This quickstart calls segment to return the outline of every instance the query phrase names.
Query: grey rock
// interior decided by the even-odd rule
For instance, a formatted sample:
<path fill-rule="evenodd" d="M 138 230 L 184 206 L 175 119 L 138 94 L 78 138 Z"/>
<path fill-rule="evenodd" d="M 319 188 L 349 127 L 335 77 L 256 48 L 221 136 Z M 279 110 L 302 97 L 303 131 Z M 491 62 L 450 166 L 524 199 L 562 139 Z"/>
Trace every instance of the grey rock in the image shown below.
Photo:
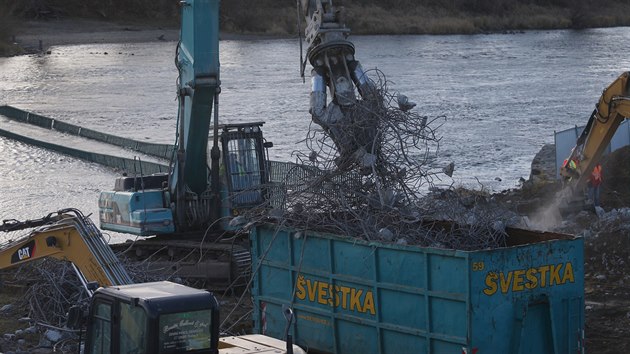
<path fill-rule="evenodd" d="M 449 177 L 452 177 L 454 170 L 454 162 L 450 162 L 448 165 L 443 168 L 443 172 Z"/>
<path fill-rule="evenodd" d="M 44 337 L 41 337 L 38 344 L 38 347 L 45 348 L 52 348 L 53 344 L 52 342 Z"/>
<path fill-rule="evenodd" d="M 408 97 L 407 96 L 402 94 L 398 94 L 397 97 L 397 102 L 400 110 L 405 111 L 407 111 L 411 109 L 416 106 L 416 103 L 414 102 L 409 101 Z"/>
<path fill-rule="evenodd" d="M 379 237 L 384 241 L 390 242 L 393 240 L 394 234 L 389 229 L 385 228 L 381 228 L 379 231 Z"/>
<path fill-rule="evenodd" d="M 375 164 L 377 159 L 375 154 L 365 153 L 361 158 L 360 164 L 361 163 L 361 168 L 372 168 Z"/>
<path fill-rule="evenodd" d="M 54 343 L 55 342 L 57 342 L 62 339 L 62 333 L 58 331 L 50 329 L 48 329 L 44 334 L 45 338 L 49 340 Z"/>
<path fill-rule="evenodd" d="M 408 242 L 405 238 L 401 238 L 396 241 L 396 244 L 401 245 L 407 245 L 408 243 Z"/>
<path fill-rule="evenodd" d="M 598 218 L 602 218 L 605 214 L 605 213 L 604 209 L 598 206 L 596 206 L 595 208 L 596 216 L 597 214 Z"/>

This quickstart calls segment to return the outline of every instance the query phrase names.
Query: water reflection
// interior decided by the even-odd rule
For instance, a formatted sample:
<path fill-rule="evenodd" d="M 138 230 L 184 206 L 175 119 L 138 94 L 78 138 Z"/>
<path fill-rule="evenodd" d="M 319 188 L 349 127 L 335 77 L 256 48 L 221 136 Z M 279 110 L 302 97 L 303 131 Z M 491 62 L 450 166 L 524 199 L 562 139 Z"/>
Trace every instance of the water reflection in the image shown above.
<path fill-rule="evenodd" d="M 421 115 L 448 117 L 439 132 L 442 136 L 439 159 L 431 166 L 437 169 L 449 161 L 455 161 L 455 180 L 445 179 L 444 183 L 464 184 L 478 187 L 477 178 L 487 189 L 496 190 L 515 187 L 520 176 L 528 178 L 531 159 L 544 143 L 553 142 L 553 131 L 585 123 L 603 88 L 629 67 L 629 59 L 620 50 L 630 45 L 630 28 L 611 28 L 580 31 L 534 31 L 525 33 L 464 36 L 376 36 L 354 37 L 358 58 L 366 69 L 377 68 L 386 74 L 390 90 L 401 92 L 417 103 Z M 173 63 L 175 42 L 80 45 L 53 47 L 51 55 L 0 58 L 0 102 L 115 134 L 155 142 L 170 143 L 174 141 L 176 112 L 175 87 L 177 72 Z M 310 85 L 299 77 L 299 47 L 296 40 L 268 40 L 250 41 L 230 40 L 221 42 L 221 104 L 219 114 L 223 122 L 266 121 L 264 128 L 268 140 L 275 142 L 270 154 L 273 159 L 291 160 L 293 151 L 302 147 L 297 143 L 305 137 L 310 121 L 308 110 Z M 33 216 L 31 211 L 71 206 L 94 212 L 99 189 L 112 187 L 114 173 L 77 161 L 52 157 L 44 151 L 2 139 L 0 143 L 0 172 L 8 177 L 3 180 L 0 210 L 4 214 L 18 211 Z"/>

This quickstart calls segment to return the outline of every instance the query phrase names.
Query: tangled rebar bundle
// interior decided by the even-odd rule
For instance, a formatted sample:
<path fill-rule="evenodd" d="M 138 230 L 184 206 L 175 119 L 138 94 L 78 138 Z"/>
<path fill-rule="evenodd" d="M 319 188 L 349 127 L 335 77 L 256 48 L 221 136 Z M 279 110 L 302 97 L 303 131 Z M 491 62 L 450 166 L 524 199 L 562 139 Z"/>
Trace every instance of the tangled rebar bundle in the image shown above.
<path fill-rule="evenodd" d="M 490 248 L 504 246 L 505 231 L 495 222 L 503 217 L 497 213 L 482 213 L 472 221 L 463 217 L 466 212 L 459 207 L 462 203 L 456 192 L 449 201 L 440 202 L 452 213 L 437 215 L 463 225 L 446 227 L 444 223 L 433 221 L 434 212 L 422 207 L 436 198 L 437 194 L 429 192 L 441 178 L 442 170 L 431 166 L 441 142 L 436 130 L 446 121 L 444 116 L 422 116 L 411 109 L 415 104 L 409 102 L 405 96 L 390 92 L 386 78 L 379 70 L 373 70 L 372 76 L 377 78 L 368 99 L 358 100 L 354 106 L 344 109 L 344 113 L 352 118 L 344 126 L 338 125 L 333 128 L 352 132 L 350 141 L 333 141 L 333 135 L 313 124 L 304 141 L 307 151 L 295 151 L 296 162 L 280 173 L 272 171 L 272 175 L 283 175 L 272 189 L 282 189 L 280 207 L 269 213 L 273 218 L 280 218 L 288 225 L 298 228 L 323 231 L 370 240 L 465 250 Z M 251 217 L 267 215 L 254 209 Z"/>

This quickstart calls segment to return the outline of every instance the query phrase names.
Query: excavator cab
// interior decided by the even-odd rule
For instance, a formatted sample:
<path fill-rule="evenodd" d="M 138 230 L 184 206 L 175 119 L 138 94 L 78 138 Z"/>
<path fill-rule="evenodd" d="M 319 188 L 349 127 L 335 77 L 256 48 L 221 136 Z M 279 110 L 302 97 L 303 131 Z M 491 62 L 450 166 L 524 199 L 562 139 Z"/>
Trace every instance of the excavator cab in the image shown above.
<path fill-rule="evenodd" d="M 271 147 L 273 143 L 265 142 L 261 128 L 264 122 L 228 124 L 219 127 L 219 142 L 221 153 L 221 166 L 215 171 L 210 171 L 207 191 L 183 201 L 176 201 L 174 195 L 169 192 L 169 174 L 164 173 L 151 175 L 130 177 L 126 176 L 117 178 L 113 191 L 102 191 L 99 200 L 99 214 L 101 229 L 146 236 L 161 234 L 171 234 L 183 230 L 190 230 L 190 225 L 199 224 L 203 228 L 213 223 L 216 217 L 233 217 L 239 215 L 246 209 L 262 205 L 267 198 L 266 190 L 269 179 L 269 169 L 266 148 Z M 174 204 L 186 205 L 190 210 L 183 210 L 187 217 L 195 216 L 198 220 L 192 222 L 184 217 L 183 225 L 177 225 Z M 212 180 L 218 181 L 217 198 L 211 198 Z M 228 227 L 225 223 L 224 229 Z"/>
<path fill-rule="evenodd" d="M 87 335 L 84 354 L 173 354 L 178 353 L 211 354 L 252 354 L 257 353 L 304 354 L 307 353 L 289 340 L 287 342 L 270 337 L 255 334 L 220 338 L 219 325 L 219 305 L 213 294 L 209 292 L 166 281 L 158 282 L 107 287 L 98 289 L 92 298 L 87 319 Z"/>
<path fill-rule="evenodd" d="M 166 281 L 101 288 L 95 292 L 91 302 L 87 323 L 87 336 L 85 347 L 85 354 L 144 354 L 152 353 L 159 354 L 182 353 L 218 353 L 219 329 L 219 313 L 217 299 L 209 292 Z"/>
<path fill-rule="evenodd" d="M 261 128 L 264 122 L 222 125 L 220 139 L 223 153 L 222 158 L 222 166 L 220 170 L 221 180 L 223 181 L 221 203 L 223 217 L 240 215 L 244 209 L 262 205 L 267 198 L 266 188 L 269 180 L 269 169 L 266 148 L 271 147 L 272 143 L 264 141 Z"/>

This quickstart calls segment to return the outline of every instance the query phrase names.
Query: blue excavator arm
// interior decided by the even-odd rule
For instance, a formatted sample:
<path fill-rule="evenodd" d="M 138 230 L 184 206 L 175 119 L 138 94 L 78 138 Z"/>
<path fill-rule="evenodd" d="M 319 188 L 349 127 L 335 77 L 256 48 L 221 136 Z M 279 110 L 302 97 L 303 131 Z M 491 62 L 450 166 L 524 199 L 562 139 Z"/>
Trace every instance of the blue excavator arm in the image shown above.
<path fill-rule="evenodd" d="M 179 110 L 177 156 L 169 184 L 170 193 L 175 206 L 176 222 L 180 229 L 193 228 L 198 224 L 218 217 L 216 213 L 217 207 L 207 209 L 207 205 L 219 205 L 219 184 L 218 173 L 213 174 L 211 180 L 208 179 L 208 138 L 212 120 L 217 127 L 218 121 L 218 96 L 220 92 L 219 61 L 219 0 L 186 0 L 180 2 L 182 9 L 182 21 L 176 61 L 179 72 L 178 87 Z M 219 168 L 218 134 L 215 128 L 213 149 L 211 153 L 211 169 L 217 172 Z M 191 204 L 194 209 L 203 210 L 201 217 L 194 220 L 186 218 L 187 209 Z M 187 194 L 192 194 L 194 203 L 186 203 Z M 214 189 L 209 191 L 210 184 Z"/>
<path fill-rule="evenodd" d="M 207 146 L 209 131 L 213 113 L 220 89 L 219 66 L 219 0 L 187 0 L 181 1 L 182 11 L 182 22 L 176 60 L 179 71 L 178 86 L 178 93 L 180 108 L 178 140 L 178 152 L 183 156 L 178 156 L 171 186 L 183 185 L 199 195 L 208 188 L 208 176 L 207 169 L 202 168 L 207 165 Z"/>

